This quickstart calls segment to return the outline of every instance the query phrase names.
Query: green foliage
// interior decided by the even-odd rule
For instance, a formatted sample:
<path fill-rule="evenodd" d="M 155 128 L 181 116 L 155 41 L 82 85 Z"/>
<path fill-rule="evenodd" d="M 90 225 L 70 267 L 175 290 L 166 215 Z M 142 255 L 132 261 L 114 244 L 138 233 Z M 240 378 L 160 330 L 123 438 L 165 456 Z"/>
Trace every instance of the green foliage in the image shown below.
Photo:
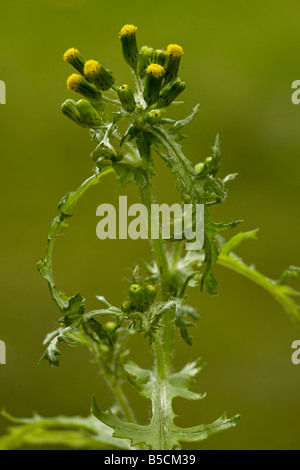
<path fill-rule="evenodd" d="M 118 449 L 127 450 L 131 449 L 126 440 L 120 440 L 113 437 L 111 429 L 96 419 L 92 415 L 86 418 L 59 416 L 51 418 L 44 418 L 35 413 L 32 418 L 20 419 L 14 418 L 5 411 L 2 411 L 2 416 L 14 424 L 9 429 L 7 434 L 0 438 L 0 450 L 13 450 L 22 448 L 61 448 L 97 450 L 106 449 Z"/>
<path fill-rule="evenodd" d="M 239 415 L 228 420 L 225 413 L 220 418 L 210 425 L 202 425 L 185 428 L 180 428 L 174 424 L 175 415 L 172 408 L 172 400 L 176 397 L 180 397 L 192 400 L 198 400 L 204 398 L 205 395 L 201 395 L 190 391 L 189 389 L 195 382 L 197 376 L 201 370 L 197 361 L 186 365 L 180 372 L 171 374 L 163 379 L 159 378 L 155 372 L 142 369 L 136 364 L 130 361 L 126 364 L 125 369 L 131 378 L 130 381 L 136 388 L 139 394 L 146 398 L 150 399 L 152 403 L 152 418 L 150 424 L 144 426 L 133 423 L 125 422 L 119 418 L 111 411 L 101 412 L 94 397 L 92 403 L 92 410 L 95 416 L 103 423 L 114 429 L 114 436 L 120 438 L 129 439 L 133 447 L 144 443 L 149 449 L 171 449 L 180 447 L 180 442 L 198 442 L 203 440 L 212 435 L 236 425 L 239 419 Z"/>
<path fill-rule="evenodd" d="M 199 442 L 216 433 L 234 427 L 240 417 L 227 418 L 225 414 L 211 424 L 182 428 L 175 424 L 172 402 L 175 397 L 196 400 L 205 397 L 191 390 L 201 369 L 196 361 L 188 364 L 179 372 L 173 372 L 174 335 L 176 330 L 188 345 L 192 345 L 191 329 L 199 318 L 198 311 L 187 303 L 187 290 L 196 286 L 212 295 L 217 295 L 216 264 L 232 269 L 260 285 L 273 295 L 295 321 L 300 322 L 300 310 L 294 299 L 300 293 L 286 285 L 286 280 L 299 277 L 299 268 L 292 267 L 285 271 L 278 281 L 273 281 L 242 261 L 234 252 L 242 241 L 256 238 L 257 231 L 236 234 L 226 243 L 219 233 L 234 228 L 240 221 L 225 223 L 213 221 L 209 207 L 226 201 L 227 185 L 236 175 L 232 174 L 222 179 L 218 175 L 221 157 L 219 136 L 217 136 L 209 157 L 195 165 L 184 155 L 181 143 L 184 137 L 182 131 L 198 114 L 198 105 L 186 118 L 175 121 L 165 116 L 166 109 L 156 109 L 163 104 L 170 105 L 170 99 L 160 99 L 173 88 L 168 75 L 164 80 L 162 66 L 151 68 L 160 72 L 159 80 L 154 76 L 147 80 L 147 67 L 152 60 L 153 52 L 145 58 L 137 53 L 134 26 L 127 25 L 122 30 L 123 53 L 133 72 L 136 86 L 133 94 L 126 88 L 124 94 L 112 84 L 106 95 L 99 91 L 83 103 L 67 102 L 63 107 L 64 113 L 82 128 L 82 114 L 91 127 L 90 134 L 96 146 L 91 156 L 95 173 L 73 192 L 69 192 L 59 203 L 58 214 L 51 224 L 45 256 L 38 264 L 39 271 L 46 280 L 53 298 L 60 312 L 57 328 L 47 336 L 44 342 L 46 349 L 40 361 L 47 360 L 52 366 L 59 366 L 62 345 L 87 346 L 114 395 L 113 410 L 101 412 L 93 397 L 92 410 L 95 417 L 81 418 L 60 417 L 47 419 L 36 416 L 27 420 L 15 420 L 16 425 L 0 441 L 0 448 L 17 448 L 24 445 L 50 445 L 80 448 L 129 448 L 128 441 L 134 448 L 165 449 L 179 448 L 181 442 Z M 132 274 L 132 283 L 121 306 L 113 306 L 101 295 L 97 296 L 102 308 L 86 312 L 83 296 L 79 292 L 70 296 L 57 289 L 53 273 L 52 261 L 54 242 L 66 229 L 76 203 L 91 188 L 98 184 L 105 175 L 115 174 L 120 188 L 132 182 L 138 186 L 143 204 L 149 209 L 153 201 L 151 179 L 155 172 L 155 161 L 157 157 L 162 159 L 176 179 L 182 204 L 204 204 L 204 247 L 198 251 L 184 251 L 184 240 L 170 240 L 167 250 L 162 238 L 152 240 L 153 260 L 145 263 L 142 274 L 136 266 Z M 144 370 L 130 359 L 129 341 L 134 334 L 142 334 L 152 347 L 155 355 L 153 370 Z M 127 378 L 140 395 L 151 401 L 152 413 L 150 424 L 138 424 L 122 386 Z M 69 82 L 69 88 L 86 96 L 91 84 L 78 75 Z M 151 96 L 148 106 L 143 99 L 145 80 L 147 84 L 147 95 Z M 84 73 L 84 58 L 77 52 L 74 56 L 80 58 L 80 73 Z M 122 134 L 119 123 L 127 120 L 127 130 Z M 107 104 L 115 110 L 110 117 L 106 108 Z M 179 56 L 172 73 L 179 70 Z M 66 54 L 71 64 L 75 53 Z"/>

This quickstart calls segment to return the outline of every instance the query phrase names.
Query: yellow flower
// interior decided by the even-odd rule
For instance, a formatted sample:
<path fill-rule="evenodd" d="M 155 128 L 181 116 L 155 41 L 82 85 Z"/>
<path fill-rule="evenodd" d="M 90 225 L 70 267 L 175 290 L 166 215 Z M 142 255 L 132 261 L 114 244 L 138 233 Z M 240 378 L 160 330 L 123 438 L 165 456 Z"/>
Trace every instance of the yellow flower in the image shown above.
<path fill-rule="evenodd" d="M 168 83 L 172 81 L 177 77 L 179 69 L 181 58 L 183 54 L 183 48 L 180 46 L 176 44 L 169 44 L 166 51 L 167 52 L 168 58 L 167 63 L 165 67 L 166 68 L 165 83 Z"/>
<path fill-rule="evenodd" d="M 87 78 L 91 81 L 99 88 L 102 90 L 106 90 L 113 86 L 114 82 L 114 77 L 111 71 L 104 68 L 98 61 L 94 60 L 88 60 L 85 64 L 84 69 L 84 73 Z"/>
<path fill-rule="evenodd" d="M 77 70 L 82 74 L 83 74 L 83 70 L 85 62 L 85 60 L 81 55 L 78 50 L 74 48 L 70 48 L 64 53 L 63 58 L 64 60 L 70 64 Z"/>
<path fill-rule="evenodd" d="M 122 46 L 123 55 L 126 61 L 132 68 L 136 68 L 136 66 L 138 59 L 138 51 L 137 46 L 136 33 L 137 27 L 133 25 L 127 24 L 122 27 L 120 31 L 119 36 Z"/>
<path fill-rule="evenodd" d="M 125 36 L 129 36 L 135 33 L 137 29 L 137 27 L 133 25 L 127 24 L 125 25 L 124 25 L 120 31 L 119 36 L 120 38 Z"/>
<path fill-rule="evenodd" d="M 167 53 L 169 56 L 176 57 L 180 57 L 182 56 L 184 52 L 182 47 L 176 44 L 169 44 L 167 48 Z"/>
<path fill-rule="evenodd" d="M 82 82 L 82 77 L 78 74 L 73 74 L 69 76 L 67 80 L 67 85 L 68 89 L 72 90 L 77 91 L 80 86 L 80 85 Z"/>
<path fill-rule="evenodd" d="M 74 58 L 77 58 L 80 54 L 78 50 L 74 48 L 69 48 L 64 54 L 63 59 L 67 62 L 72 62 Z"/>
<path fill-rule="evenodd" d="M 94 60 L 89 60 L 85 63 L 84 70 L 84 74 L 89 77 L 92 78 L 95 74 L 99 72 L 101 68 L 101 64 L 98 61 Z"/>
<path fill-rule="evenodd" d="M 72 90 L 81 94 L 87 98 L 90 99 L 95 100 L 100 99 L 101 95 L 100 91 L 96 88 L 94 84 L 88 82 L 85 78 L 78 74 L 73 74 L 67 78 L 67 86 L 69 90 Z"/>
<path fill-rule="evenodd" d="M 154 104 L 158 100 L 161 87 L 163 79 L 165 73 L 165 69 L 161 65 L 157 64 L 150 64 L 146 70 L 146 78 L 143 96 L 146 102 L 149 106 Z"/>
<path fill-rule="evenodd" d="M 151 64 L 147 67 L 146 72 L 148 74 L 150 74 L 158 78 L 162 77 L 165 73 L 165 70 L 161 65 L 157 64 Z"/>

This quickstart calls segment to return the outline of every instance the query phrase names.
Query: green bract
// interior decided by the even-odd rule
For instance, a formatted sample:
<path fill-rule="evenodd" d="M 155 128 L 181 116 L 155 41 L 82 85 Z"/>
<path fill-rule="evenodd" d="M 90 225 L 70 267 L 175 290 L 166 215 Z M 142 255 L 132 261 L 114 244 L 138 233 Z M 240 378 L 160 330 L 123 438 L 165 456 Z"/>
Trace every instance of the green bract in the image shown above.
<path fill-rule="evenodd" d="M 52 222 L 45 255 L 38 264 L 39 271 L 46 280 L 60 316 L 56 330 L 48 335 L 44 342 L 46 349 L 41 359 L 58 367 L 64 345 L 88 347 L 114 395 L 111 411 L 102 411 L 93 397 L 92 408 L 93 416 L 84 419 L 60 417 L 48 419 L 37 416 L 31 419 L 17 421 L 10 434 L 0 440 L 0 449 L 11 448 L 38 442 L 41 446 L 50 443 L 79 448 L 128 448 L 165 450 L 179 448 L 181 442 L 199 442 L 216 433 L 234 427 L 240 419 L 238 415 L 228 419 L 225 414 L 211 424 L 181 428 L 174 423 L 173 398 L 178 397 L 196 401 L 205 397 L 190 390 L 201 370 L 198 360 L 187 364 L 178 372 L 173 369 L 174 337 L 176 330 L 187 344 L 192 345 L 191 329 L 199 317 L 197 311 L 187 303 L 187 289 L 197 287 L 213 295 L 217 295 L 216 264 L 220 264 L 241 274 L 263 287 L 279 301 L 285 310 L 296 322 L 300 323 L 300 309 L 294 298 L 300 293 L 285 284 L 287 279 L 299 277 L 299 268 L 292 267 L 285 271 L 278 281 L 271 280 L 243 262 L 235 253 L 239 244 L 246 240 L 256 238 L 257 231 L 236 234 L 226 242 L 219 234 L 236 226 L 240 221 L 226 223 L 213 221 L 209 207 L 224 202 L 227 194 L 227 184 L 235 175 L 223 179 L 218 176 L 220 161 L 220 141 L 218 135 L 208 157 L 202 162 L 191 162 L 184 154 L 180 143 L 183 137 L 182 130 L 196 117 L 198 106 L 194 108 L 189 116 L 177 121 L 164 117 L 165 110 L 186 86 L 177 76 L 183 49 L 174 43 L 163 50 L 154 51 L 148 46 L 143 47 L 139 56 L 136 41 L 136 26 L 125 24 L 120 33 L 124 57 L 134 75 L 136 89 L 132 91 L 126 84 L 115 88 L 113 74 L 92 61 L 85 67 L 89 80 L 93 77 L 94 85 L 80 75 L 74 74 L 68 81 L 69 88 L 83 94 L 88 100 L 75 101 L 67 99 L 62 108 L 65 115 L 82 127 L 88 126 L 96 147 L 91 156 L 95 171 L 77 190 L 67 193 L 59 203 L 58 214 Z M 177 186 L 183 204 L 204 204 L 204 247 L 198 251 L 184 251 L 185 240 L 170 240 L 167 249 L 161 237 L 152 240 L 153 260 L 144 264 L 144 272 L 134 267 L 127 295 L 119 308 L 98 294 L 99 309 L 86 311 L 84 299 L 79 292 L 69 296 L 58 288 L 53 276 L 52 260 L 55 241 L 68 226 L 68 222 L 79 199 L 92 187 L 98 184 L 109 174 L 115 175 L 121 188 L 132 182 L 139 188 L 142 202 L 149 209 L 153 202 L 151 179 L 155 171 L 155 161 L 158 157 L 163 161 L 177 180 Z M 152 411 L 150 422 L 144 425 L 138 422 L 123 390 L 126 376 L 139 394 L 151 401 Z M 155 358 L 152 370 L 143 369 L 130 359 L 130 337 L 141 333 L 152 347 Z M 77 50 L 68 50 L 67 61 L 81 70 L 84 62 Z M 126 131 L 122 133 L 118 126 L 121 120 L 128 122 Z M 107 104 L 114 107 L 112 117 L 108 117 Z M 105 95 L 100 93 L 99 88 L 108 90 Z M 101 404 L 100 393 L 96 401 Z"/>

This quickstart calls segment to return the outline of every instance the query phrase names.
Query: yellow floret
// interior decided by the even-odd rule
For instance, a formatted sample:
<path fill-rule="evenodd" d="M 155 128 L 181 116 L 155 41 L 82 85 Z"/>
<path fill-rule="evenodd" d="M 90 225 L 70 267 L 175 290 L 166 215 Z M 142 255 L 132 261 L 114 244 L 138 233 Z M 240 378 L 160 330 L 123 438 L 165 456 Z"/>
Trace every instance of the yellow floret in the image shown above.
<path fill-rule="evenodd" d="M 151 74 L 158 78 L 162 77 L 165 73 L 165 70 L 161 65 L 157 64 L 151 64 L 147 67 L 146 72 L 146 73 Z"/>
<path fill-rule="evenodd" d="M 69 76 L 67 80 L 67 85 L 68 89 L 72 90 L 77 91 L 82 81 L 82 77 L 80 75 L 76 74 L 73 74 Z"/>
<path fill-rule="evenodd" d="M 169 44 L 167 48 L 167 53 L 169 56 L 176 57 L 180 57 L 184 52 L 182 47 L 176 44 Z"/>
<path fill-rule="evenodd" d="M 132 25 L 127 24 L 123 26 L 119 34 L 119 37 L 128 36 L 134 34 L 137 29 L 137 27 L 133 25 Z"/>
<path fill-rule="evenodd" d="M 68 62 L 75 58 L 75 57 L 79 56 L 79 52 L 78 50 L 74 48 L 70 48 L 65 52 L 63 57 L 66 62 Z"/>
<path fill-rule="evenodd" d="M 101 68 L 101 64 L 97 61 L 93 60 L 89 60 L 85 63 L 84 68 L 84 73 L 85 75 L 90 77 L 98 73 Z"/>

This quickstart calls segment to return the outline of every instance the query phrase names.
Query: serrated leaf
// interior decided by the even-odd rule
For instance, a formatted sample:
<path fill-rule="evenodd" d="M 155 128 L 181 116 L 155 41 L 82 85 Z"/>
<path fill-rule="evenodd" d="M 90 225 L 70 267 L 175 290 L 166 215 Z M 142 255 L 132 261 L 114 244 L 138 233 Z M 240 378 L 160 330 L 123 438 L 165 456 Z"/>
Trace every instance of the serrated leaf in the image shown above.
<path fill-rule="evenodd" d="M 217 262 L 221 265 L 233 270 L 251 280 L 262 287 L 275 297 L 289 315 L 298 323 L 300 323 L 300 305 L 292 298 L 300 295 L 300 292 L 286 285 L 285 282 L 289 277 L 297 278 L 299 274 L 300 269 L 295 267 L 285 270 L 279 280 L 273 280 L 264 275 L 256 270 L 254 266 L 249 266 L 239 257 L 232 251 L 234 249 L 243 241 L 247 239 L 256 239 L 256 237 L 258 230 L 252 230 L 254 231 L 243 233 L 239 233 L 223 245 Z"/>
<path fill-rule="evenodd" d="M 63 356 L 58 346 L 62 343 L 72 346 L 77 346 L 80 344 L 72 334 L 69 327 L 65 328 L 61 328 L 48 335 L 43 343 L 48 346 L 47 347 L 39 362 L 46 360 L 48 361 L 50 365 L 57 367 L 59 366 L 59 356 Z"/>
<path fill-rule="evenodd" d="M 182 136 L 180 132 L 183 127 L 184 127 L 194 120 L 196 116 L 199 111 L 199 104 L 193 108 L 191 113 L 185 118 L 181 120 L 176 121 L 173 126 L 169 129 L 169 131 L 177 140 L 181 140 Z"/>
<path fill-rule="evenodd" d="M 32 418 L 22 419 L 16 419 L 3 410 L 2 415 L 15 425 L 10 427 L 6 435 L 0 437 L 0 450 L 14 450 L 28 446 L 38 448 L 53 446 L 58 447 L 66 447 L 72 449 L 82 449 L 86 450 L 101 449 L 117 449 L 128 450 L 131 448 L 126 440 L 120 440 L 112 437 L 112 430 L 98 420 L 92 415 L 86 418 L 80 417 L 72 417 L 60 416 L 49 418 L 45 418 L 35 414 Z"/>
<path fill-rule="evenodd" d="M 225 415 L 210 425 L 203 425 L 186 428 L 180 428 L 174 424 L 175 415 L 172 408 L 172 402 L 174 397 L 181 397 L 194 400 L 203 398 L 206 395 L 201 395 L 190 391 L 189 388 L 194 384 L 201 369 L 198 365 L 199 360 L 186 365 L 180 372 L 168 375 L 163 379 L 159 378 L 153 371 L 141 369 L 138 365 L 130 361 L 129 363 L 125 365 L 125 370 L 132 376 L 130 380 L 135 386 L 141 395 L 152 400 L 152 419 L 148 425 L 142 425 L 126 422 L 119 418 L 111 411 L 102 412 L 98 406 L 95 397 L 93 397 L 92 404 L 92 412 L 100 421 L 114 429 L 114 437 L 129 439 L 134 447 L 135 446 L 144 444 L 153 450 L 170 450 L 174 448 L 178 448 L 183 441 L 190 442 L 201 441 L 211 435 L 228 428 L 235 426 L 239 418 L 238 416 L 228 420 Z"/>
<path fill-rule="evenodd" d="M 212 154 L 202 172 L 198 173 L 184 155 L 179 144 L 174 139 L 171 133 L 164 129 L 153 128 L 152 131 L 158 142 L 164 148 L 167 153 L 161 152 L 159 148 L 156 148 L 157 152 L 171 170 L 171 172 L 176 174 L 178 178 L 180 191 L 184 202 L 194 204 L 204 204 L 204 241 L 205 263 L 205 270 L 201 279 L 201 289 L 205 288 L 210 295 L 217 295 L 217 282 L 214 275 L 214 268 L 219 254 L 219 250 L 216 244 L 215 239 L 220 230 L 234 226 L 240 221 L 229 224 L 214 223 L 208 210 L 208 204 L 223 202 L 226 197 L 227 191 L 223 181 L 215 176 L 219 166 L 220 156 L 220 143 L 218 135 L 212 150 Z"/>

